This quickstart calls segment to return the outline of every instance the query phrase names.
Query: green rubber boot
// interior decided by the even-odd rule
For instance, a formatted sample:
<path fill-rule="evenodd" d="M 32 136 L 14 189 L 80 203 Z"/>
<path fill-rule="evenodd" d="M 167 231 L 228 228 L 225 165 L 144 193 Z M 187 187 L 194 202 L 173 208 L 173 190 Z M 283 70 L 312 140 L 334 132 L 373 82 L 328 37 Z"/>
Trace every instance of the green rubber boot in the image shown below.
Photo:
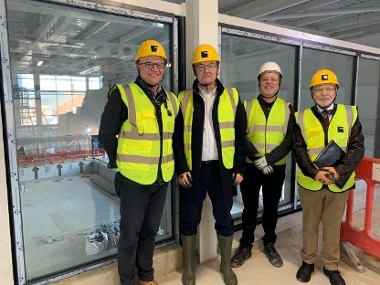
<path fill-rule="evenodd" d="M 194 285 L 196 284 L 195 277 L 194 258 L 195 247 L 196 239 L 196 235 L 188 236 L 181 235 L 182 240 L 183 254 L 184 271 L 181 280 L 183 285 Z"/>
<path fill-rule="evenodd" d="M 236 274 L 233 272 L 230 263 L 232 247 L 233 236 L 226 237 L 218 235 L 217 236 L 219 247 L 221 258 L 220 270 L 223 275 L 223 279 L 225 284 L 228 285 L 237 285 L 238 283 Z"/>

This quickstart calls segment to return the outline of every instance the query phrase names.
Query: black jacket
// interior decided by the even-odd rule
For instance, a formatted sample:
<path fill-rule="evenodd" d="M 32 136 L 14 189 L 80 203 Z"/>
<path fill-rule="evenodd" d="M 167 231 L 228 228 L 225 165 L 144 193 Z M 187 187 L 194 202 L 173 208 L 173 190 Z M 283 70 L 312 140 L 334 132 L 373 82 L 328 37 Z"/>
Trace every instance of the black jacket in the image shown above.
<path fill-rule="evenodd" d="M 352 128 L 347 147 L 347 152 L 342 160 L 335 168 L 337 172 L 340 176 L 346 176 L 351 174 L 363 158 L 365 150 L 364 141 L 364 137 L 361 124 L 358 117 Z M 309 156 L 306 143 L 301 132 L 300 126 L 296 123 L 293 135 L 293 152 L 298 165 L 303 174 L 313 179 L 314 179 L 318 171 L 318 169 L 310 159 Z M 314 115 L 321 123 L 323 126 L 323 116 L 318 110 L 316 105 L 311 108 Z M 328 145 L 327 135 L 328 128 L 324 127 L 325 139 L 325 145 Z M 337 109 L 336 103 L 331 115 L 334 115 Z M 354 184 L 350 189 L 354 188 Z"/>
<path fill-rule="evenodd" d="M 294 108 L 289 104 L 290 115 L 286 134 L 284 140 L 275 148 L 269 153 L 265 155 L 268 165 L 272 165 L 275 171 L 278 170 L 285 171 L 286 165 L 274 165 L 274 163 L 280 160 L 286 156 L 292 149 L 292 136 L 295 123 Z M 261 98 L 260 94 L 257 99 L 267 119 L 271 109 L 275 101 L 268 103 Z M 254 157 L 258 152 L 255 146 L 247 139 L 246 143 L 247 151 L 247 157 L 252 161 L 258 158 Z M 245 115 L 248 117 L 248 114 Z"/>
<path fill-rule="evenodd" d="M 121 96 L 118 88 L 111 88 L 111 89 L 108 95 L 108 100 L 102 113 L 98 139 L 102 146 L 108 154 L 109 160 L 109 168 L 116 168 L 116 161 L 118 141 L 116 135 L 118 135 L 122 125 L 128 118 L 128 111 L 127 107 L 121 98 Z M 160 132 L 162 133 L 162 118 L 160 114 L 161 110 L 160 106 L 165 100 L 169 100 L 166 96 L 166 94 L 163 88 L 155 95 L 139 76 L 134 82 L 141 88 L 152 103 L 155 108 Z M 178 115 L 176 119 L 178 119 Z M 158 178 L 160 178 L 160 174 Z"/>
<path fill-rule="evenodd" d="M 212 111 L 213 125 L 218 152 L 221 175 L 223 182 L 223 191 L 225 200 L 231 200 L 234 193 L 232 181 L 232 174 L 237 173 L 244 174 L 245 167 L 246 151 L 245 143 L 246 137 L 245 133 L 246 129 L 246 120 L 244 107 L 240 99 L 237 105 L 235 124 L 235 148 L 234 165 L 233 169 L 226 169 L 223 164 L 222 160 L 220 131 L 218 121 L 217 111 L 220 97 L 225 88 L 220 81 L 216 78 L 217 87 L 215 100 Z M 204 121 L 204 102 L 199 93 L 199 88 L 196 79 L 193 84 L 193 101 L 194 109 L 192 129 L 192 170 L 193 186 L 197 184 L 199 171 L 201 164 Z M 181 109 L 178 118 L 178 123 L 176 122 L 173 138 L 173 145 L 177 175 L 190 171 L 186 161 L 184 150 L 184 143 L 183 139 L 184 127 L 183 115 Z"/>

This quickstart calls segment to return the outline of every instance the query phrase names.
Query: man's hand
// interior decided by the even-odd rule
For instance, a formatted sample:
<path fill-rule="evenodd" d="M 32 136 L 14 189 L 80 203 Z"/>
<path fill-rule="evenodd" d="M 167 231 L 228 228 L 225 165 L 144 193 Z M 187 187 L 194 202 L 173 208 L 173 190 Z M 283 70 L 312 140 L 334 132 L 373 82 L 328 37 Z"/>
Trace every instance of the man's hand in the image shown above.
<path fill-rule="evenodd" d="M 193 179 L 192 180 L 191 174 L 190 172 L 186 172 L 184 173 L 183 173 L 178 177 L 180 185 L 186 189 L 188 189 L 192 187 L 192 185 L 191 183 Z"/>
<path fill-rule="evenodd" d="M 332 174 L 333 174 L 333 178 L 335 179 L 339 179 L 340 177 L 340 176 L 337 172 L 334 167 L 324 167 L 323 169 L 327 170 L 328 171 Z"/>
<path fill-rule="evenodd" d="M 333 182 L 335 184 L 338 180 L 340 177 L 340 176 L 336 171 L 334 167 L 324 167 L 328 172 L 329 173 L 325 174 L 326 178 Z"/>
<path fill-rule="evenodd" d="M 239 185 L 242 181 L 243 179 L 243 175 L 242 175 L 239 173 L 233 173 L 232 177 L 233 183 L 234 187 L 235 186 Z"/>
<path fill-rule="evenodd" d="M 273 168 L 271 165 L 269 165 L 265 167 L 261 169 L 261 170 L 264 175 L 269 175 L 267 174 L 273 173 L 274 169 Z"/>
<path fill-rule="evenodd" d="M 324 168 L 318 170 L 317 174 L 314 179 L 320 182 L 325 185 L 335 184 L 334 183 L 334 181 L 331 181 L 326 175 L 330 174 L 330 172 Z"/>
<path fill-rule="evenodd" d="M 264 156 L 260 154 L 257 154 L 254 156 L 259 157 L 253 161 L 253 163 L 258 170 L 260 170 L 265 167 L 269 165 L 268 164 L 266 160 L 265 156 Z"/>

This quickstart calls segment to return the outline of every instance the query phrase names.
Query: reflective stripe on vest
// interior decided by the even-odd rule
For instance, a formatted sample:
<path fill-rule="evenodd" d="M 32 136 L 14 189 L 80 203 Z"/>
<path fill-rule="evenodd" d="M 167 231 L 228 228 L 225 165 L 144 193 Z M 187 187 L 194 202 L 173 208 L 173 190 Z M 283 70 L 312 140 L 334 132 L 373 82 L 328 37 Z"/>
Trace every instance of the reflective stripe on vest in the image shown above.
<path fill-rule="evenodd" d="M 158 173 L 158 164 L 161 163 L 162 177 L 165 182 L 170 181 L 174 173 L 174 159 L 172 147 L 172 137 L 174 130 L 174 122 L 179 109 L 179 102 L 174 94 L 165 90 L 168 98 L 167 107 L 163 104 L 160 106 L 162 115 L 163 132 L 160 136 L 159 128 L 154 105 L 140 87 L 134 83 L 126 85 L 116 85 L 121 95 L 122 100 L 126 104 L 128 111 L 128 118 L 122 125 L 118 137 L 117 160 L 118 171 L 124 176 L 131 180 L 144 185 L 150 185 L 157 179 Z"/>
<path fill-rule="evenodd" d="M 238 91 L 234 88 L 225 88 L 219 99 L 218 110 L 218 118 L 221 140 L 222 160 L 225 168 L 230 169 L 233 167 L 235 148 L 235 131 L 234 127 L 237 105 L 239 100 Z M 180 92 L 178 97 L 180 102 L 182 113 L 184 117 L 184 148 L 186 160 L 191 171 L 192 168 L 192 144 L 191 146 L 192 134 L 193 112 L 194 111 L 193 100 L 193 94 L 192 89 L 191 89 Z"/>
<path fill-rule="evenodd" d="M 314 161 L 320 152 L 324 149 L 326 141 L 328 142 L 333 140 L 346 152 L 348 143 L 353 125 L 356 120 L 358 115 L 356 107 L 339 104 L 338 103 L 336 112 L 331 119 L 328 129 L 328 139 L 325 141 L 325 134 L 321 122 L 316 118 L 311 109 L 307 109 L 296 113 L 296 118 L 297 122 L 300 127 L 302 135 L 306 143 L 309 156 L 311 161 Z M 297 182 L 303 187 L 310 190 L 320 190 L 323 184 L 322 183 L 304 175 L 299 168 L 297 171 Z M 328 188 L 333 192 L 341 192 L 346 190 L 355 183 L 355 173 L 352 173 L 349 179 L 342 189 L 334 184 L 328 185 Z"/>
<path fill-rule="evenodd" d="M 259 99 L 254 99 L 245 103 L 247 118 L 247 139 L 255 146 L 259 153 L 263 155 L 269 153 L 279 145 L 282 143 L 286 135 L 290 115 L 289 104 L 282 99 L 278 97 L 277 98 L 270 110 L 267 120 L 258 100 Z M 286 156 L 274 164 L 276 165 L 285 165 L 288 156 Z M 247 162 L 251 163 L 253 162 L 247 158 Z"/>

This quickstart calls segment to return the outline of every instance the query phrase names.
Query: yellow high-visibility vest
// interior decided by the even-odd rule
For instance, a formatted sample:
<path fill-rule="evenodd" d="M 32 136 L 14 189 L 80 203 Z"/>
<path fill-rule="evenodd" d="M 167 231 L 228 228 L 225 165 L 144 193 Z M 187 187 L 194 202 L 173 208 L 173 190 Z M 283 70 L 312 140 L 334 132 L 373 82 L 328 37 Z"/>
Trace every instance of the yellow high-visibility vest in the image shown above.
<path fill-rule="evenodd" d="M 247 138 L 256 148 L 259 153 L 263 155 L 269 153 L 279 145 L 282 143 L 286 135 L 290 115 L 289 104 L 282 99 L 278 97 L 277 98 L 272 107 L 267 120 L 258 100 L 257 98 L 250 101 L 245 101 L 244 103 L 247 115 Z M 274 164 L 276 165 L 285 165 L 288 156 L 286 156 Z M 253 162 L 247 158 L 248 164 Z"/>
<path fill-rule="evenodd" d="M 234 88 L 225 88 L 219 99 L 218 110 L 217 112 L 220 132 L 221 142 L 222 160 L 225 168 L 232 169 L 234 161 L 235 147 L 235 128 L 234 128 L 237 106 L 239 99 L 238 91 Z M 194 106 L 193 103 L 193 90 L 191 89 L 180 92 L 178 98 L 181 104 L 180 105 L 184 119 L 184 150 L 187 163 L 191 171 L 192 167 L 192 147 L 191 142 Z"/>
<path fill-rule="evenodd" d="M 302 135 L 306 143 L 309 156 L 311 161 L 314 161 L 318 155 L 325 147 L 325 134 L 321 122 L 316 118 L 311 109 L 307 109 L 296 113 L 296 120 L 300 127 Z M 346 152 L 349 139 L 352 127 L 358 116 L 357 108 L 354 106 L 346 106 L 338 103 L 336 112 L 330 122 L 328 130 L 328 137 L 327 141 L 329 142 L 333 140 Z M 312 190 L 320 190 L 324 184 L 304 175 L 299 168 L 297 171 L 297 180 L 298 184 L 307 189 Z M 342 189 L 334 184 L 327 185 L 332 192 L 343 192 L 353 185 L 355 181 L 355 173 L 352 173 L 349 179 Z"/>
<path fill-rule="evenodd" d="M 160 162 L 160 151 L 162 147 L 161 167 L 163 180 L 167 182 L 171 180 L 174 173 L 174 159 L 172 145 L 172 137 L 174 130 L 174 125 L 175 119 L 179 110 L 179 101 L 173 93 L 167 91 L 168 101 L 166 105 L 162 103 L 161 107 L 163 129 L 162 138 L 160 135 L 158 123 L 153 104 L 141 88 L 136 83 L 131 83 L 127 85 L 118 84 L 113 88 L 118 88 L 122 99 L 128 109 L 128 118 L 122 125 L 118 137 L 117 160 L 118 171 L 127 178 L 140 184 L 147 185 L 154 183 L 157 178 L 158 172 L 158 166 Z"/>

